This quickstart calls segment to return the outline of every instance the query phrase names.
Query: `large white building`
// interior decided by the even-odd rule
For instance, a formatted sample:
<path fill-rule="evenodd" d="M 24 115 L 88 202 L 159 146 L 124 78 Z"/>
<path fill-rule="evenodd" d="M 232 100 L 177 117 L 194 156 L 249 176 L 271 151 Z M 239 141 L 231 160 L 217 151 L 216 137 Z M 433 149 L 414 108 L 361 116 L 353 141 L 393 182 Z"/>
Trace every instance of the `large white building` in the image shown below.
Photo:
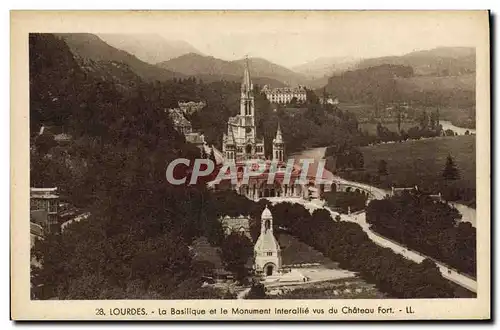
<path fill-rule="evenodd" d="M 257 274 L 262 274 L 266 276 L 271 276 L 276 275 L 281 271 L 282 265 L 281 250 L 278 242 L 274 236 L 273 231 L 273 220 L 271 212 L 266 206 L 261 216 L 261 233 L 254 246 L 254 266 Z"/>
<path fill-rule="evenodd" d="M 271 88 L 266 84 L 262 90 L 266 97 L 271 103 L 284 104 L 292 103 L 291 102 L 294 97 L 298 103 L 305 103 L 307 99 L 307 95 L 305 87 L 299 86 L 296 88 L 291 88 L 287 87 L 281 88 Z"/>

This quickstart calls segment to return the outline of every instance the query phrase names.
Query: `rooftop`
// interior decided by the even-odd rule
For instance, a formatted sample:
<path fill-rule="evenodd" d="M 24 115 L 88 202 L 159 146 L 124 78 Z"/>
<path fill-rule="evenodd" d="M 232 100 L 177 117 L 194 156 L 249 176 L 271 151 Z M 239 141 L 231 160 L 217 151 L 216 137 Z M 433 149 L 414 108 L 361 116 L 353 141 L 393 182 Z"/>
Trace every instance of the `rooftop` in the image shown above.
<path fill-rule="evenodd" d="M 33 198 L 38 198 L 49 199 L 58 198 L 60 197 L 56 194 L 57 190 L 57 187 L 51 188 L 32 188 L 34 187 L 30 188 L 30 197 Z"/>

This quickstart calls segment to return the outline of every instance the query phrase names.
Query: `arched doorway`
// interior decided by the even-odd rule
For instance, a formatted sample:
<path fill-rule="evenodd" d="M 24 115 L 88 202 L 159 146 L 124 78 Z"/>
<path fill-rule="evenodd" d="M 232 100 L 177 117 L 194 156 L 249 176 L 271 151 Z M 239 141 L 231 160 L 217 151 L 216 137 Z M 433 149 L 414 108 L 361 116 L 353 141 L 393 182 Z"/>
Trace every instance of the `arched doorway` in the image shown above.
<path fill-rule="evenodd" d="M 264 196 L 262 197 L 269 197 L 270 195 L 269 190 L 270 189 L 266 188 L 264 190 Z"/>
<path fill-rule="evenodd" d="M 268 264 L 265 264 L 267 265 L 263 268 L 265 268 L 265 272 L 266 276 L 270 276 L 273 275 L 274 271 L 275 265 L 271 263 Z"/>

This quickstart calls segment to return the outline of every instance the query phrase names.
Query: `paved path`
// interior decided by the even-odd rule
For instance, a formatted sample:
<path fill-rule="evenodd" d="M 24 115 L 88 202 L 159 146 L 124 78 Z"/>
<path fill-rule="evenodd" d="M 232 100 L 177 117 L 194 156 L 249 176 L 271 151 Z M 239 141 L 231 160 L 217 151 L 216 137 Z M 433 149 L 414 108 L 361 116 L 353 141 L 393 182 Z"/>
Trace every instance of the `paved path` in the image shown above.
<path fill-rule="evenodd" d="M 366 221 L 366 217 L 364 212 L 349 215 L 341 214 L 341 221 L 348 221 L 358 223 L 372 241 L 378 245 L 389 248 L 396 253 L 401 255 L 408 259 L 412 260 L 419 263 L 428 257 L 420 253 L 410 250 L 403 246 L 391 240 L 377 234 L 370 229 L 369 225 Z M 455 271 L 448 272 L 449 267 L 442 263 L 434 261 L 444 277 L 453 282 L 473 292 L 477 293 L 477 284 L 476 280 Z M 298 203 L 301 204 L 311 212 L 317 209 L 324 208 L 330 212 L 333 220 L 338 213 L 319 203 L 312 202 L 297 198 L 290 198 L 277 197 L 273 198 L 267 198 L 274 204 L 284 202 Z"/>
<path fill-rule="evenodd" d="M 419 263 L 428 257 L 418 252 L 409 249 L 401 245 L 396 242 L 379 235 L 371 230 L 369 225 L 366 221 L 366 213 L 362 212 L 351 216 L 341 215 L 341 219 L 344 221 L 350 221 L 358 223 L 367 234 L 372 241 L 381 246 L 390 248 L 395 252 L 402 255 L 406 258 Z M 446 265 L 433 259 L 441 272 L 443 277 L 473 292 L 477 293 L 477 281 L 466 275 L 461 274 L 453 270 L 448 271 L 449 267 Z"/>

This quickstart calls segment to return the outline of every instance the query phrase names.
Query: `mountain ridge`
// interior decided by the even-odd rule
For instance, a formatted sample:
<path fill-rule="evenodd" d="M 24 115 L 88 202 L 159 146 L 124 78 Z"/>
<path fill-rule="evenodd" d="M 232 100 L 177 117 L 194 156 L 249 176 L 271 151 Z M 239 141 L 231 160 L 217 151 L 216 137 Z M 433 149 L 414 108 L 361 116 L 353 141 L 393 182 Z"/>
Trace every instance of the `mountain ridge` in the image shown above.
<path fill-rule="evenodd" d="M 204 77 L 211 77 L 217 80 L 226 80 L 235 81 L 236 76 L 240 82 L 247 59 L 242 59 L 231 61 L 222 60 L 213 56 L 207 56 L 193 53 L 189 53 L 170 60 L 159 63 L 156 66 L 172 71 L 178 72 L 187 76 Z M 248 58 L 250 69 L 250 73 L 254 82 L 261 81 L 267 81 L 275 87 L 280 87 L 286 85 L 293 86 L 303 84 L 307 81 L 306 77 L 287 68 L 262 58 Z"/>
<path fill-rule="evenodd" d="M 439 76 L 456 76 L 475 72 L 475 49 L 471 47 L 438 47 L 432 49 L 415 51 L 399 56 L 388 56 L 365 59 L 359 62 L 356 68 L 361 69 L 386 64 L 412 66 L 416 75 Z"/>
<path fill-rule="evenodd" d="M 125 34 L 113 33 L 111 34 L 98 34 L 97 36 L 107 43 L 115 48 L 125 51 L 135 56 L 139 59 L 150 64 L 155 64 L 190 53 L 202 54 L 200 51 L 186 41 L 182 40 L 173 40 L 167 39 L 157 34 L 146 33 L 134 34 Z"/>
<path fill-rule="evenodd" d="M 123 50 L 118 49 L 108 44 L 96 35 L 87 33 L 56 33 L 55 36 L 62 39 L 66 43 L 78 62 L 83 66 L 93 62 L 96 63 L 103 62 L 114 63 L 123 63 L 140 78 L 146 82 L 159 81 L 164 81 L 175 78 L 180 78 L 184 77 L 182 74 L 164 69 L 159 68 L 154 65 L 142 61 L 135 56 Z"/>

